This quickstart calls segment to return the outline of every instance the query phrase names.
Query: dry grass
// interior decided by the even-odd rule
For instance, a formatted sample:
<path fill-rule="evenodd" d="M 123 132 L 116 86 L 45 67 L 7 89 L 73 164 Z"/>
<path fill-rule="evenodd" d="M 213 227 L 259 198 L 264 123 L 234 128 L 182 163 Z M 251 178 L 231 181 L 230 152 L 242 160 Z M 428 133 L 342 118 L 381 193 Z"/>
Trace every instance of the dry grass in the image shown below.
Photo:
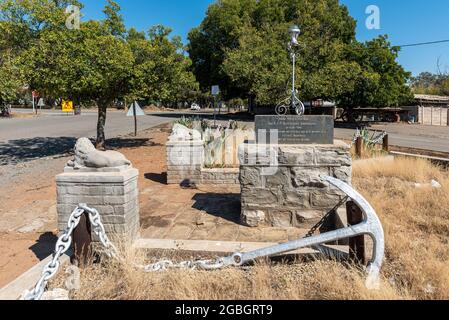
<path fill-rule="evenodd" d="M 82 289 L 74 294 L 75 299 L 190 299 L 222 299 L 226 300 L 241 299 L 425 299 L 449 299 L 449 178 L 449 174 L 421 160 L 399 159 L 391 162 L 359 163 L 354 164 L 354 184 L 375 208 L 383 223 L 386 235 L 386 259 L 382 274 L 381 290 L 368 291 L 364 285 L 364 274 L 358 270 L 334 261 L 319 261 L 290 265 L 278 265 L 261 264 L 245 270 L 237 269 L 209 272 L 175 270 L 164 273 L 147 274 L 135 271 L 131 266 L 112 263 L 105 265 L 94 265 L 82 271 Z M 433 179 L 439 181 L 443 186 L 440 190 L 429 187 L 415 188 L 414 183 L 428 183 Z M 130 253 L 129 261 L 142 258 Z"/>

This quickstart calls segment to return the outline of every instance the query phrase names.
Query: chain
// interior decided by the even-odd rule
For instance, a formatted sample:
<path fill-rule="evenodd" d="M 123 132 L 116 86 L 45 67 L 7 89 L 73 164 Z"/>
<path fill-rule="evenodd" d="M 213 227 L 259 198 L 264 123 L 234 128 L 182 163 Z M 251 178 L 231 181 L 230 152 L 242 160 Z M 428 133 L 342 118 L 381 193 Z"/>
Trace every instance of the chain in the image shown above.
<path fill-rule="evenodd" d="M 96 209 L 92 209 L 88 207 L 84 204 L 80 204 L 79 208 L 80 207 L 83 211 L 88 213 L 92 229 L 94 233 L 98 237 L 100 241 L 103 246 L 104 252 L 109 258 L 113 258 L 117 260 L 122 261 L 118 253 L 118 250 L 110 240 L 106 233 L 104 225 L 101 221 L 101 217 L 99 213 Z"/>
<path fill-rule="evenodd" d="M 386 132 L 382 132 L 377 139 L 372 140 L 371 143 L 374 144 L 378 144 L 382 142 L 383 140 L 387 135 L 387 133 Z"/>
<path fill-rule="evenodd" d="M 60 265 L 59 259 L 63 255 L 70 249 L 72 242 L 72 236 L 73 232 L 78 225 L 83 214 L 84 210 L 77 207 L 72 213 L 70 217 L 68 222 L 68 226 L 66 230 L 59 238 L 56 244 L 55 248 L 55 252 L 51 261 L 45 266 L 41 277 L 37 283 L 33 290 L 24 292 L 26 293 L 23 296 L 24 300 L 40 300 L 45 291 L 48 283 L 57 273 L 59 269 Z"/>
<path fill-rule="evenodd" d="M 358 138 L 363 136 L 361 136 L 361 133 L 359 129 L 357 129 L 355 134 L 354 135 L 351 145 L 352 146 L 354 146 L 355 145 Z"/>
<path fill-rule="evenodd" d="M 336 214 L 335 213 L 342 205 L 348 201 L 349 197 L 347 196 L 344 198 L 332 209 L 314 226 L 313 226 L 304 238 L 309 238 L 313 236 L 317 230 L 323 226 L 325 222 L 329 219 L 332 214 Z"/>
<path fill-rule="evenodd" d="M 124 263 L 124 259 L 119 255 L 119 252 L 107 235 L 99 213 L 96 209 L 89 208 L 84 204 L 80 204 L 72 213 L 69 219 L 67 229 L 59 238 L 56 244 L 52 260 L 45 266 L 41 277 L 35 286 L 33 290 L 24 292 L 23 300 L 40 300 L 45 292 L 48 283 L 57 273 L 60 267 L 59 258 L 70 249 L 72 242 L 72 236 L 73 232 L 80 222 L 81 216 L 87 212 L 94 233 L 99 239 L 103 247 L 104 252 L 108 257 L 116 260 L 121 263 Z M 164 260 L 154 263 L 146 265 L 142 265 L 133 263 L 133 266 L 146 272 L 152 272 L 165 271 L 169 269 L 211 270 L 217 270 L 234 264 L 227 258 L 218 258 L 214 260 L 194 260 L 175 263 L 170 260 Z M 347 201 L 349 197 L 345 197 L 312 228 L 304 238 L 312 237 L 318 229 L 323 226 L 327 219 L 342 205 Z"/>
<path fill-rule="evenodd" d="M 146 272 L 153 272 L 164 271 L 170 269 L 189 269 L 193 270 L 197 269 L 204 270 L 214 270 L 224 268 L 225 264 L 223 259 L 219 258 L 215 260 L 206 260 L 184 261 L 179 263 L 175 263 L 170 260 L 164 260 L 148 265 L 142 265 L 133 263 L 133 266 Z M 101 221 L 101 217 L 96 209 L 92 209 L 83 204 L 79 206 L 89 214 L 89 218 L 94 232 L 98 237 L 104 248 L 104 253 L 109 257 L 123 263 L 124 261 L 120 256 L 117 249 L 108 238 L 104 227 Z"/>
<path fill-rule="evenodd" d="M 362 135 L 360 130 L 358 129 L 357 129 L 352 141 L 351 146 L 354 146 L 358 138 L 364 138 L 362 139 L 366 142 L 365 143 L 374 145 L 379 144 L 383 141 L 384 138 L 388 135 L 385 131 L 381 133 L 378 137 L 372 140 Z"/>

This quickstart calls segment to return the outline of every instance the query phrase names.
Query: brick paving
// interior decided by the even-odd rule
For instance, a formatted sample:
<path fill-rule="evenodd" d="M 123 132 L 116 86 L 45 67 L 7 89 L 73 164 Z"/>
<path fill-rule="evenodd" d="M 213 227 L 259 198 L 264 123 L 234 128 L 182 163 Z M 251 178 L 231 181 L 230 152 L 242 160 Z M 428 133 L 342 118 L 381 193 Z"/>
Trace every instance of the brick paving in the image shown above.
<path fill-rule="evenodd" d="M 179 186 L 167 185 L 157 183 L 141 191 L 140 197 L 145 197 L 146 206 L 141 207 L 141 236 L 145 238 L 182 240 L 214 240 L 252 242 L 281 242 L 300 237 L 307 231 L 295 228 L 249 228 L 240 224 L 240 186 L 225 186 L 201 185 L 196 189 L 184 189 Z"/>

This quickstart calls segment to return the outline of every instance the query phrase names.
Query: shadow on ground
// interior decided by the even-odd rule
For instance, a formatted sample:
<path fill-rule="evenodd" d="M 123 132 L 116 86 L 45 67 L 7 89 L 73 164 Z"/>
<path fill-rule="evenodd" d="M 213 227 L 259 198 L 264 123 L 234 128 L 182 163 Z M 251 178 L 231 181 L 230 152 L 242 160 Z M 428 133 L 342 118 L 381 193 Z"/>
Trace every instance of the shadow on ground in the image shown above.
<path fill-rule="evenodd" d="M 250 122 L 254 121 L 254 115 L 245 112 L 239 113 L 229 113 L 231 114 L 224 113 L 215 115 L 215 117 L 213 113 L 188 113 L 173 112 L 169 113 L 159 113 L 149 114 L 146 116 L 155 116 L 163 118 L 178 119 L 184 117 L 190 118 L 191 117 L 208 120 L 226 121 L 233 120 L 237 120 L 243 122 Z"/>
<path fill-rule="evenodd" d="M 37 159 L 46 157 L 69 156 L 76 142 L 76 138 L 68 137 L 50 138 L 52 137 L 45 137 L 43 138 L 36 138 L 15 140 L 11 140 L 5 143 L 0 143 L 0 165 L 12 165 Z"/>
<path fill-rule="evenodd" d="M 48 157 L 63 157 L 73 155 L 73 149 L 77 140 L 75 137 L 39 137 L 37 138 L 15 140 L 11 140 L 7 142 L 0 142 L 0 165 L 13 165 L 38 159 Z M 131 148 L 138 148 L 144 146 L 159 146 L 150 139 L 138 138 L 116 138 L 107 140 L 106 144 L 108 149 Z M 96 141 L 92 140 L 93 144 Z"/>
<path fill-rule="evenodd" d="M 57 238 L 53 233 L 48 232 L 41 235 L 34 245 L 29 248 L 36 256 L 40 261 L 44 260 L 45 259 L 54 252 L 56 243 L 58 239 Z"/>
<path fill-rule="evenodd" d="M 160 174 L 156 173 L 147 173 L 144 175 L 146 179 L 151 180 L 151 181 L 165 185 L 167 184 L 167 172 L 164 172 Z"/>
<path fill-rule="evenodd" d="M 133 148 L 137 148 L 147 146 L 145 147 L 161 146 L 161 144 L 153 142 L 152 139 L 146 138 L 130 138 L 126 137 L 128 138 L 116 138 L 107 140 L 106 143 L 107 149 Z"/>
<path fill-rule="evenodd" d="M 228 193 L 221 194 L 219 193 L 198 193 L 192 198 L 195 202 L 192 207 L 195 209 L 206 212 L 207 214 L 227 220 L 234 223 L 239 224 L 240 220 L 241 209 L 240 194 Z"/>

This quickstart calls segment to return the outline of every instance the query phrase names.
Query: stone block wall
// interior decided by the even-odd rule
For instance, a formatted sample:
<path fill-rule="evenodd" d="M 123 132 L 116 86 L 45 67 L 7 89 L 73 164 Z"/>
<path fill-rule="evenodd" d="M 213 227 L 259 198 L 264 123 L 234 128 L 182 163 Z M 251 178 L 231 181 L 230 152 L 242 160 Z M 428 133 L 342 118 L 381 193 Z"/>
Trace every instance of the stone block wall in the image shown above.
<path fill-rule="evenodd" d="M 133 240 L 137 237 L 140 226 L 138 192 L 138 170 L 133 168 L 129 168 L 113 172 L 78 172 L 74 171 L 61 174 L 56 177 L 57 192 L 58 227 L 60 231 L 66 230 L 68 220 L 74 209 L 81 203 L 85 203 L 90 207 L 98 210 L 105 228 L 106 232 L 109 236 L 118 236 L 128 240 Z M 98 241 L 93 233 L 93 240 Z"/>
<path fill-rule="evenodd" d="M 204 154 L 205 150 L 203 141 L 170 141 L 166 143 L 167 157 L 167 184 L 239 184 L 239 168 L 217 168 L 209 169 L 204 167 Z"/>
<path fill-rule="evenodd" d="M 242 223 L 254 227 L 267 225 L 277 227 L 292 227 L 306 228 L 314 225 L 345 196 L 342 193 L 322 180 L 320 176 L 329 175 L 350 183 L 352 175 L 352 160 L 349 146 L 340 141 L 336 141 L 334 145 L 265 145 L 246 144 L 241 147 L 240 154 L 241 161 L 240 176 L 242 207 Z"/>
<path fill-rule="evenodd" d="M 201 171 L 204 161 L 204 142 L 200 140 L 198 141 L 181 141 L 167 142 L 166 146 L 167 158 L 167 184 L 173 184 L 190 183 L 197 184 L 201 183 Z"/>
<path fill-rule="evenodd" d="M 206 169 L 203 168 L 201 171 L 201 184 L 222 184 L 226 185 L 233 184 L 239 184 L 239 168 L 228 168 Z"/>

